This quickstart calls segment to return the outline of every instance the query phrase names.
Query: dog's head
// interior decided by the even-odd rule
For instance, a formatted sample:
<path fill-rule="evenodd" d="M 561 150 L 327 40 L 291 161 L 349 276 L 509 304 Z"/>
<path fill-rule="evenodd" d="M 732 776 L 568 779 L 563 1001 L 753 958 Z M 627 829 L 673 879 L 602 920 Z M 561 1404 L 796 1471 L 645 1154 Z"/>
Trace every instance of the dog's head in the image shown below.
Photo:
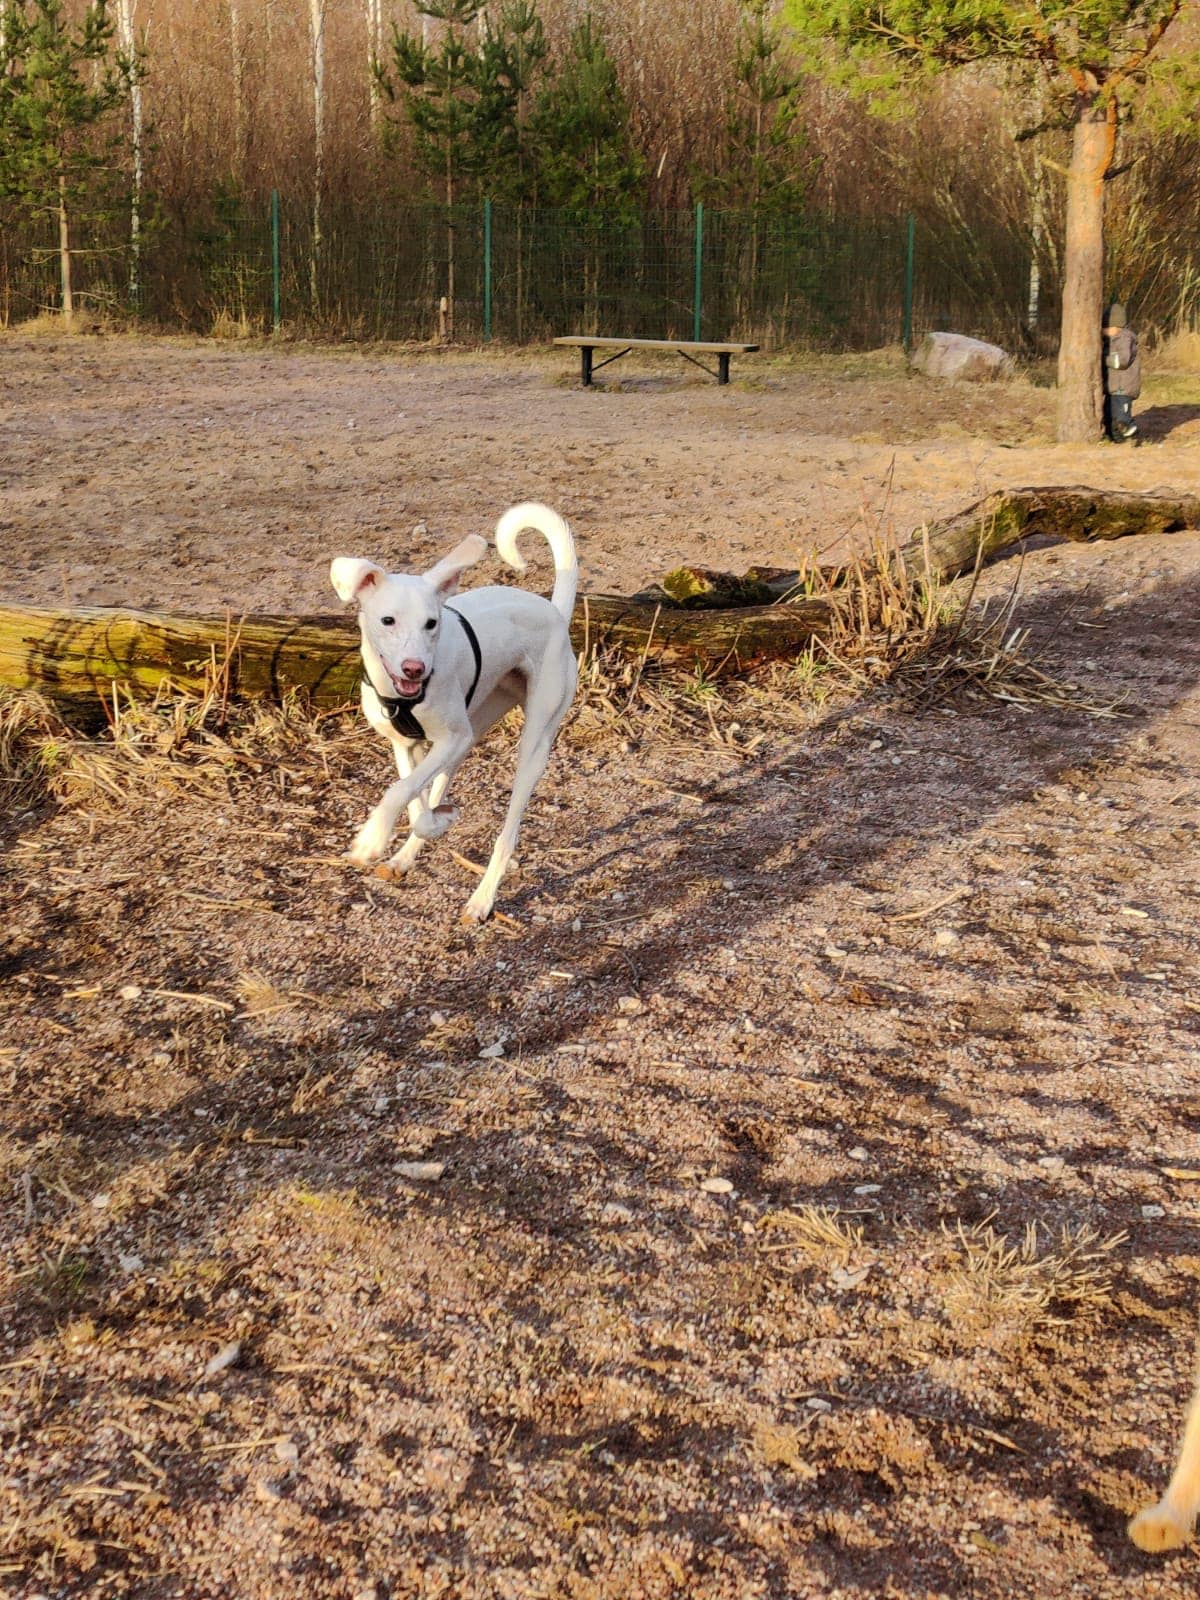
<path fill-rule="evenodd" d="M 369 666 L 373 655 L 401 698 L 415 698 L 432 670 L 444 601 L 456 592 L 462 571 L 479 561 L 489 547 L 486 539 L 472 534 L 423 575 L 389 574 L 373 563 L 362 558 L 338 557 L 331 562 L 330 579 L 342 601 L 358 600 L 364 656 Z"/>

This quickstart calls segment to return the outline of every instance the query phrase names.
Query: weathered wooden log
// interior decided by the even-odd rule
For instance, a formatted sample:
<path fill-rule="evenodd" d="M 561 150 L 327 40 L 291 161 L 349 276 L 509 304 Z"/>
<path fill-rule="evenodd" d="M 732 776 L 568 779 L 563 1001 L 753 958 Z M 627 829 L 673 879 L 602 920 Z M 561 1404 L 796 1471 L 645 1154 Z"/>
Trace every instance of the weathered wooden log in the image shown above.
<path fill-rule="evenodd" d="M 93 708 L 114 682 L 149 695 L 165 680 L 182 690 L 201 694 L 214 685 L 233 699 L 263 695 L 277 700 L 290 691 L 300 691 L 319 707 L 338 706 L 356 697 L 360 672 L 358 628 L 352 617 L 187 616 L 103 608 L 72 610 L 0 605 L 0 686 L 37 689 L 59 703 Z M 594 595 L 581 599 L 571 625 L 575 648 L 604 645 L 666 663 L 696 665 L 728 673 L 798 652 L 832 623 L 833 606 L 822 600 L 711 611 L 683 610 L 658 601 Z"/>
<path fill-rule="evenodd" d="M 1159 534 L 1200 527 L 1200 495 L 1098 491 L 1079 487 L 1047 487 L 995 492 L 961 512 L 914 531 L 895 557 L 913 578 L 948 581 L 985 563 L 1018 541 L 1038 537 L 1075 542 L 1095 542 L 1142 534 Z M 779 601 L 813 575 L 792 569 L 753 568 L 741 576 L 701 567 L 683 567 L 666 576 L 659 587 L 659 595 L 689 609 L 732 605 Z M 834 588 L 848 576 L 846 567 L 820 568 L 820 588 Z M 648 590 L 634 598 L 652 600 L 656 591 Z"/>
<path fill-rule="evenodd" d="M 1020 540 L 1038 537 L 1088 543 L 1144 534 L 1158 534 L 1200 528 L 1200 495 L 1103 491 L 1079 487 L 1046 487 L 994 492 L 957 515 L 930 524 L 927 530 L 917 530 L 899 553 L 907 569 L 915 576 L 923 575 L 927 566 L 935 577 L 945 581 L 972 569 Z"/>
<path fill-rule="evenodd" d="M 182 616 L 103 608 L 68 610 L 0 606 L 0 684 L 16 688 L 36 688 L 59 703 L 95 704 L 114 682 L 127 685 L 136 693 L 152 694 L 165 679 L 184 691 L 201 692 L 214 684 L 232 697 L 264 695 L 278 700 L 293 689 L 307 693 L 317 705 L 338 705 L 353 696 L 359 674 L 358 629 L 351 618 L 319 618 Z"/>
<path fill-rule="evenodd" d="M 354 697 L 359 673 L 357 627 L 349 617 L 183 616 L 99 608 L 72 611 L 0 605 L 0 686 L 39 689 L 59 702 L 93 707 L 115 681 L 148 694 L 165 681 L 198 692 L 215 683 L 230 696 L 307 694 L 317 706 L 337 706 Z M 742 576 L 682 568 L 657 589 L 630 596 L 581 596 L 571 627 L 576 647 L 606 645 L 652 660 L 702 668 L 711 675 L 733 673 L 772 659 L 791 658 L 834 625 L 839 609 L 837 590 L 848 574 L 844 567 L 823 570 L 817 596 L 803 591 L 810 574 L 759 567 Z M 962 512 L 915 532 L 895 557 L 915 578 L 950 579 L 1032 535 L 1085 542 L 1200 527 L 1200 496 L 1107 492 L 1078 488 L 1034 488 L 995 493 Z M 729 605 L 733 597 L 756 602 Z"/>

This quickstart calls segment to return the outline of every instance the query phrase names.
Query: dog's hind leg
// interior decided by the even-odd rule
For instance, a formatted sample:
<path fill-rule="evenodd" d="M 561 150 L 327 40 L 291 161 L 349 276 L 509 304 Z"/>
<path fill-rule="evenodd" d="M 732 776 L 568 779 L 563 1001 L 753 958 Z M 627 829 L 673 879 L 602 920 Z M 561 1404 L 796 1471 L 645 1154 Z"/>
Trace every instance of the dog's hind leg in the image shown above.
<path fill-rule="evenodd" d="M 1200 1371 L 1198 1371 L 1176 1467 L 1165 1494 L 1157 1504 L 1142 1511 L 1129 1524 L 1129 1535 L 1141 1549 L 1154 1553 L 1176 1548 L 1186 1542 L 1200 1513 Z"/>
<path fill-rule="evenodd" d="M 465 906 L 462 919 L 466 924 L 481 922 L 490 914 L 499 885 L 515 850 L 522 817 L 534 789 L 545 770 L 556 733 L 573 700 L 577 677 L 576 663 L 568 647 L 565 661 L 557 671 L 543 673 L 525 705 L 525 721 L 519 745 L 516 772 L 506 818 L 484 875 Z"/>

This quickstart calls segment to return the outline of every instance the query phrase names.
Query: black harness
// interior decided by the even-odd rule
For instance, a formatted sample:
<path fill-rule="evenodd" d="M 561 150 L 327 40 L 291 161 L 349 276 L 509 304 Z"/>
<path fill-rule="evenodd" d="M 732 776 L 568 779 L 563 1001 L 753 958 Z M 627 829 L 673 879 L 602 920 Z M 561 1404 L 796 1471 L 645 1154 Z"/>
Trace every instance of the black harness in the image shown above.
<path fill-rule="evenodd" d="M 364 670 L 361 681 L 374 692 L 391 726 L 404 737 L 410 740 L 428 742 L 428 737 L 412 710 L 424 700 L 428 684 L 433 674 L 432 670 L 425 679 L 418 694 L 412 697 L 391 697 L 382 695 Z M 445 605 L 444 609 L 450 611 L 459 618 L 471 648 L 475 665 L 473 678 L 465 697 L 465 704 L 469 709 L 479 681 L 482 663 L 481 650 L 476 633 L 466 617 L 452 607 Z"/>

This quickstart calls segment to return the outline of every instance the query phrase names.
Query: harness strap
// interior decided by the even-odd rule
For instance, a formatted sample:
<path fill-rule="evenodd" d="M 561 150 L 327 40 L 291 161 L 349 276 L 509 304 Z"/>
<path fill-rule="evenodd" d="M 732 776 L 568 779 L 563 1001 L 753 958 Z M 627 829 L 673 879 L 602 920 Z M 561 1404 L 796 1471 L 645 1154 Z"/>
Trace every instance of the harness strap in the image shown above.
<path fill-rule="evenodd" d="M 421 742 L 429 742 L 423 727 L 414 714 L 413 708 L 423 702 L 432 672 L 425 679 L 418 695 L 411 697 L 382 696 L 364 670 L 361 681 L 372 689 L 392 727 L 408 739 Z M 475 631 L 465 616 L 452 607 L 446 606 L 460 620 L 472 650 L 475 666 L 473 678 L 465 697 L 465 705 L 469 708 L 477 688 L 482 668 L 481 648 Z"/>
<path fill-rule="evenodd" d="M 481 648 L 475 631 L 465 615 L 448 605 L 444 608 L 449 610 L 458 617 L 464 629 L 474 657 L 475 667 L 473 679 L 465 697 L 465 704 L 469 709 L 481 676 L 482 661 Z"/>

